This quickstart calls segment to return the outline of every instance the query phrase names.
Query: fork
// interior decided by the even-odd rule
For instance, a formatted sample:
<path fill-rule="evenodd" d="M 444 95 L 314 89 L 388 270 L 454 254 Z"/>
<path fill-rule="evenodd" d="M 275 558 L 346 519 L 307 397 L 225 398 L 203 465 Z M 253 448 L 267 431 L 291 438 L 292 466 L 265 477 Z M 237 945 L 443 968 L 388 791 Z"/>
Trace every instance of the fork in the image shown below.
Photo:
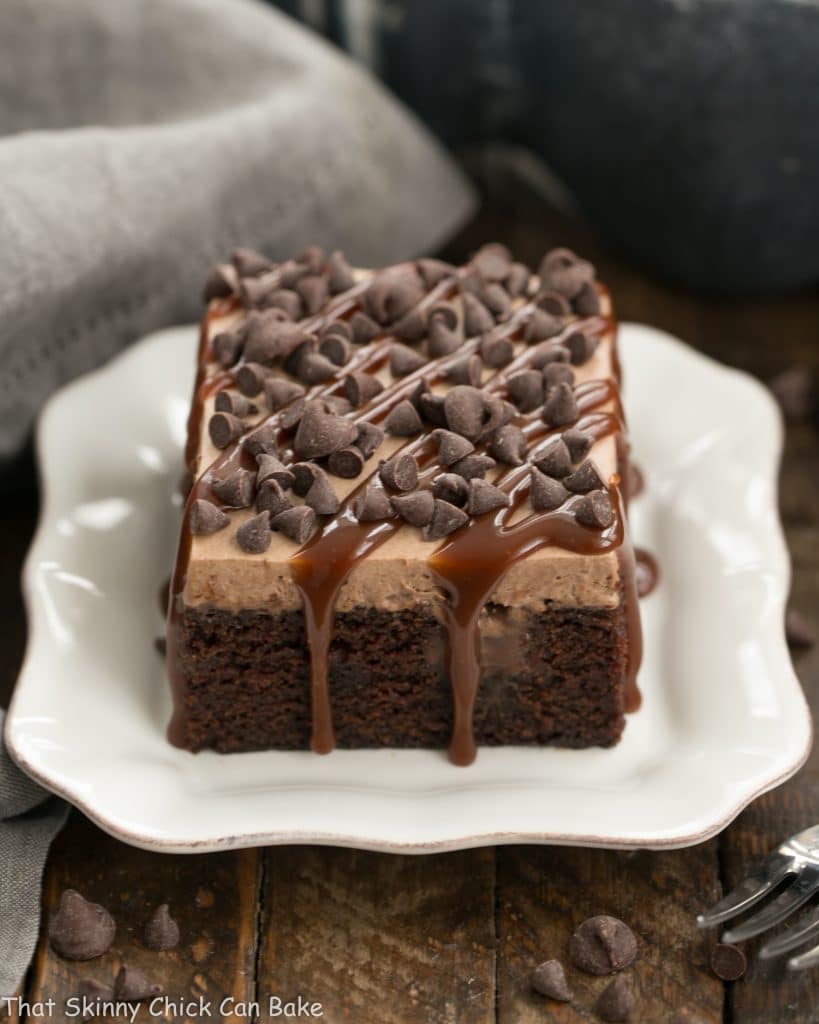
<path fill-rule="evenodd" d="M 743 922 L 724 932 L 720 940 L 729 943 L 741 942 L 756 936 L 782 923 L 819 891 L 819 825 L 807 829 L 789 838 L 772 853 L 735 889 L 696 919 L 701 929 L 716 926 L 749 910 L 788 878 L 789 883 L 775 898 Z M 801 917 L 798 923 L 766 943 L 759 951 L 760 958 L 769 959 L 792 951 L 812 939 L 819 937 L 819 907 Z M 790 958 L 786 964 L 790 970 L 800 970 L 819 964 L 819 943 L 802 954 Z"/>

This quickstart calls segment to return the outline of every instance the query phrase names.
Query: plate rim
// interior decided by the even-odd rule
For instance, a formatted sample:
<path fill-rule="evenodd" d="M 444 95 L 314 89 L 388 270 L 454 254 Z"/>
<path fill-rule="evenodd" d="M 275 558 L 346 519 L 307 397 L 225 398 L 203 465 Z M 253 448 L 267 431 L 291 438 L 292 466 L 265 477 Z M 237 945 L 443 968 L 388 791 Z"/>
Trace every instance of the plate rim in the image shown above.
<path fill-rule="evenodd" d="M 196 853 L 261 846 L 303 844 L 336 846 L 391 853 L 414 854 L 437 853 L 484 846 L 520 843 L 579 846 L 610 849 L 675 849 L 699 844 L 719 834 L 752 802 L 793 776 L 806 762 L 813 744 L 813 722 L 804 692 L 785 643 L 783 664 L 806 726 L 802 746 L 767 774 L 756 774 L 754 784 L 744 789 L 737 783 L 733 800 L 705 825 L 692 829 L 666 830 L 662 836 L 631 833 L 624 835 L 533 830 L 465 832 L 441 839 L 409 841 L 355 832 L 307 830 L 242 832 L 180 841 L 133 828 L 98 809 L 59 775 L 32 761 L 17 738 L 15 707 L 34 650 L 34 572 L 55 495 L 48 483 L 48 463 L 44 456 L 44 435 L 55 410 L 96 379 L 104 378 L 114 369 L 120 370 L 138 356 L 144 344 L 170 333 L 190 333 L 197 325 L 178 325 L 152 332 L 101 366 L 73 380 L 51 395 L 44 405 L 36 422 L 35 449 L 41 500 L 36 527 L 24 561 L 21 576 L 21 590 L 28 625 L 26 647 L 3 726 L 6 748 L 17 765 L 46 789 L 69 802 L 110 835 L 136 847 L 167 853 Z M 784 644 L 784 615 L 791 583 L 791 561 L 778 504 L 778 476 L 784 445 L 784 426 L 780 410 L 765 386 L 748 372 L 724 364 L 653 325 L 626 322 L 620 325 L 631 331 L 648 332 L 690 359 L 707 366 L 709 371 L 741 379 L 767 407 L 776 425 L 772 460 L 775 536 L 779 564 L 772 567 L 781 585 L 783 597 L 777 604 L 782 613 L 782 636 Z"/>

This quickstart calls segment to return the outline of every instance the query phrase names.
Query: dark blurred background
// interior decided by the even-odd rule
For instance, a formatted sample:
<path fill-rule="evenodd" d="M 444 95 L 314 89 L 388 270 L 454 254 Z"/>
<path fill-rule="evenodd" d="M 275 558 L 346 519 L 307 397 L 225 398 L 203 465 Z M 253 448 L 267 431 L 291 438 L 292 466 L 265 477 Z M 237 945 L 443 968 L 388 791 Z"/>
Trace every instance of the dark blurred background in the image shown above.
<path fill-rule="evenodd" d="M 585 216 L 610 246 L 642 268 L 669 281 L 709 293 L 784 293 L 819 283 L 819 4 L 789 0 L 585 0 L 581 3 L 514 0 L 279 0 L 277 6 L 335 42 L 375 72 L 467 163 L 491 146 L 497 159 L 513 162 L 557 204 Z"/>

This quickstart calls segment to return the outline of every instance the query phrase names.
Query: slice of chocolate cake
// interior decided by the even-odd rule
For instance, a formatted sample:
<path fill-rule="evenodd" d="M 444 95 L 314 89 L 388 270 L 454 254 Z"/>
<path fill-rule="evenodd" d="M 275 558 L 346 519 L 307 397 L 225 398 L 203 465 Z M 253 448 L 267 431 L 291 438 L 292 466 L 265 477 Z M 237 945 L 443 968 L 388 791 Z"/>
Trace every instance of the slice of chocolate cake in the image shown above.
<path fill-rule="evenodd" d="M 341 256 L 312 248 L 279 265 L 244 250 L 209 277 L 186 455 L 191 482 L 171 591 L 167 651 L 175 706 L 170 741 L 191 750 L 239 751 L 272 748 L 448 747 L 454 763 L 471 763 L 478 745 L 547 744 L 575 747 L 615 744 L 622 732 L 625 712 L 636 707 L 640 635 L 632 551 L 625 525 L 628 449 L 620 400 L 615 326 L 610 301 L 589 263 L 563 248 L 546 253 L 536 276 L 496 243 L 482 248 L 463 268 L 425 259 L 374 272 L 353 270 Z"/>

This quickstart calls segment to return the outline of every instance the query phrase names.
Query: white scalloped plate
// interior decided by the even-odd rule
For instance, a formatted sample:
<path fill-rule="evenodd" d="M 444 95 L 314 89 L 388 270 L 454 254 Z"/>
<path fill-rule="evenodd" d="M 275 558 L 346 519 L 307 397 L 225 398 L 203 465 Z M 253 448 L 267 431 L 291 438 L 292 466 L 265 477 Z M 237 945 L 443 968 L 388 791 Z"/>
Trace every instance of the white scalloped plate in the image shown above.
<path fill-rule="evenodd" d="M 16 761 L 39 781 L 78 806 L 104 829 L 135 845 L 177 852 L 293 842 L 336 844 L 393 851 L 424 852 L 494 843 L 535 842 L 624 847 L 671 847 L 696 843 L 720 831 L 750 800 L 788 778 L 806 759 L 812 738 L 809 714 L 786 647 L 783 624 L 790 569 L 776 510 L 776 480 L 782 433 L 779 415 L 765 390 L 748 376 L 725 368 L 653 328 L 625 324 L 621 339 L 629 416 L 636 455 L 649 483 L 632 510 L 636 542 L 658 553 L 662 584 L 643 604 L 646 655 L 640 679 L 645 704 L 628 722 L 622 743 L 612 750 L 482 749 L 474 766 L 459 769 L 436 751 L 338 751 L 324 758 L 305 752 L 192 755 L 169 746 L 164 737 L 170 706 L 163 664 L 152 644 L 161 627 L 156 594 L 172 563 L 180 512 L 175 496 L 194 362 L 195 328 L 179 328 L 152 335 L 101 370 L 63 389 L 48 405 L 39 424 L 38 445 L 46 501 L 23 576 L 30 621 L 29 647 L 6 724 L 6 741 Z"/>

